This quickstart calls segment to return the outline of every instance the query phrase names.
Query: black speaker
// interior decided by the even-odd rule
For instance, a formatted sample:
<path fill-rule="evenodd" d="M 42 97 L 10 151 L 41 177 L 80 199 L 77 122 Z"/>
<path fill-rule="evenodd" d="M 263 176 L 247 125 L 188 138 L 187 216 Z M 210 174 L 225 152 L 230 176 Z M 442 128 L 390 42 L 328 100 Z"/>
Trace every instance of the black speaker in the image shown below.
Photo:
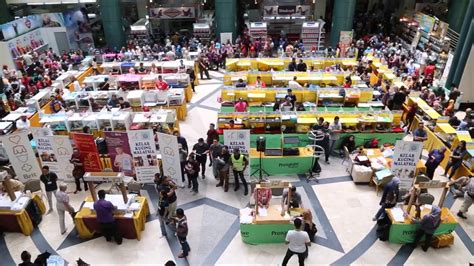
<path fill-rule="evenodd" d="M 266 148 L 266 138 L 262 136 L 261 136 L 257 138 L 256 143 L 257 151 L 262 152 L 264 152 Z"/>

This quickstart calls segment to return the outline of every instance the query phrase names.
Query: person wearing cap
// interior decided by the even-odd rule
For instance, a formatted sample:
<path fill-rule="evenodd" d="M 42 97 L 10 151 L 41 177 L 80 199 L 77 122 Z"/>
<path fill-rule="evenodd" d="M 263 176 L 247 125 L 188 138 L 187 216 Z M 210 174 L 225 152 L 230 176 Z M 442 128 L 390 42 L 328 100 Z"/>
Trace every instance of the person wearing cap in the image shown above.
<path fill-rule="evenodd" d="M 239 98 L 239 100 L 234 106 L 235 112 L 247 112 L 248 105 L 247 102 L 244 101 L 243 98 Z"/>

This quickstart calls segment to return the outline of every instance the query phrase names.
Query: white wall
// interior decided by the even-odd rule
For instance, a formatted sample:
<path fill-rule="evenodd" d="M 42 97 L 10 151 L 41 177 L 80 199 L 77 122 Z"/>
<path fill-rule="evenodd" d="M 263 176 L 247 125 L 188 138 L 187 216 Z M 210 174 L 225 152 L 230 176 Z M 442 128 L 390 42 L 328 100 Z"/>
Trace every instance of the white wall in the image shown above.
<path fill-rule="evenodd" d="M 462 96 L 462 102 L 474 102 L 474 91 L 473 87 L 474 81 L 474 45 L 473 45 L 470 52 L 469 57 L 466 63 L 459 87 L 459 90 L 463 93 Z"/>
<path fill-rule="evenodd" d="M 53 28 L 41 28 L 41 33 L 45 41 L 46 42 L 50 45 L 48 46 L 51 47 L 56 54 L 60 54 L 61 51 L 59 51 L 56 41 L 54 33 L 57 32 L 62 32 L 66 33 L 66 28 L 64 27 L 55 27 Z M 71 46 L 71 44 L 69 42 L 69 37 L 68 40 L 68 44 L 70 48 Z"/>
<path fill-rule="evenodd" d="M 0 55 L 1 61 L 0 59 L 1 65 L 7 65 L 9 69 L 16 69 L 16 67 L 13 61 L 13 59 L 10 51 L 8 48 L 8 43 L 6 42 L 0 42 Z"/>

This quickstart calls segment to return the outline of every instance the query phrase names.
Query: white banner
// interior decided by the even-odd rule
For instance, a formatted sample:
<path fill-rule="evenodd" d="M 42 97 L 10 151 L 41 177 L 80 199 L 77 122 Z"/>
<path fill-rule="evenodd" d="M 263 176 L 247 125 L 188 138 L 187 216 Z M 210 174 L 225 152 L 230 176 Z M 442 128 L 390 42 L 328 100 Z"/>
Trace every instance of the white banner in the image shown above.
<path fill-rule="evenodd" d="M 155 173 L 159 172 L 156 155 L 157 155 L 154 137 L 153 132 L 150 128 L 145 130 L 138 130 L 128 131 L 128 134 L 130 149 L 133 156 L 133 161 L 138 182 L 143 183 L 153 183 Z"/>
<path fill-rule="evenodd" d="M 227 145 L 229 147 L 229 151 L 232 155 L 234 148 L 239 148 L 241 154 L 245 155 L 249 162 L 248 166 L 244 172 L 244 176 L 246 180 L 250 180 L 250 158 L 249 154 L 250 150 L 250 130 L 247 129 L 243 130 L 234 130 L 224 130 L 224 145 Z M 230 174 L 232 175 L 232 171 Z"/>
<path fill-rule="evenodd" d="M 32 127 L 31 130 L 33 137 L 36 142 L 36 150 L 40 159 L 41 166 L 48 166 L 52 172 L 56 173 L 59 177 L 60 168 L 58 162 L 58 155 L 54 153 L 51 142 L 50 141 L 50 137 L 54 134 L 50 128 L 38 127 Z"/>
<path fill-rule="evenodd" d="M 420 160 L 421 153 L 423 148 L 423 142 L 406 141 L 398 140 L 396 143 L 394 151 L 392 168 L 391 170 L 394 175 L 399 177 L 401 182 L 400 184 L 400 188 L 410 188 L 412 184 L 416 169 L 417 162 Z"/>
<path fill-rule="evenodd" d="M 49 138 L 52 146 L 53 152 L 56 156 L 58 165 L 59 165 L 59 169 L 57 173 L 58 177 L 63 180 L 69 182 L 74 182 L 74 177 L 72 173 L 74 166 L 70 161 L 71 155 L 72 157 L 73 150 L 69 136 L 50 136 Z"/>
<path fill-rule="evenodd" d="M 162 161 L 163 169 L 163 174 L 172 178 L 176 183 L 182 178 L 181 173 L 181 169 L 178 144 L 176 136 L 162 133 L 158 133 L 158 142 Z"/>
<path fill-rule="evenodd" d="M 2 136 L 0 139 L 3 144 L 10 161 L 16 173 L 18 181 L 25 182 L 31 179 L 39 179 L 41 172 L 34 153 L 30 143 L 26 132 L 21 132 L 19 133 L 14 133 L 10 135 L 6 136 Z"/>

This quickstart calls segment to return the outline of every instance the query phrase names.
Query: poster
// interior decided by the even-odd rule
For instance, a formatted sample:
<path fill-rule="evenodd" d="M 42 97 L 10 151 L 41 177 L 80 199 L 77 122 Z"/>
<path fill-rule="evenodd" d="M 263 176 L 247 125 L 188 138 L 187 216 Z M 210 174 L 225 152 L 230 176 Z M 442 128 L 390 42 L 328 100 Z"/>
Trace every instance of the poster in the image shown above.
<path fill-rule="evenodd" d="M 85 13 L 80 10 L 72 10 L 66 12 L 63 14 L 69 42 L 73 46 L 72 48 L 76 49 L 80 49 L 87 50 L 89 45 L 94 45 L 91 27 L 89 19 L 86 13 Z"/>
<path fill-rule="evenodd" d="M 129 131 L 128 134 L 130 148 L 133 158 L 133 164 L 138 182 L 143 183 L 153 183 L 155 173 L 159 172 L 156 155 L 157 155 L 156 148 L 153 131 L 150 128 L 145 130 L 137 130 Z"/>
<path fill-rule="evenodd" d="M 247 158 L 249 162 L 249 165 L 244 173 L 244 176 L 248 181 L 250 177 L 250 167 L 251 163 L 249 154 L 250 150 L 250 130 L 224 130 L 224 145 L 227 145 L 229 147 L 229 151 L 232 155 L 234 148 L 239 148 L 241 154 L 244 154 Z"/>
<path fill-rule="evenodd" d="M 352 30 L 350 31 L 340 31 L 340 42 L 339 40 L 340 56 L 342 57 L 346 56 L 346 52 L 347 48 L 351 45 L 353 38 L 353 32 Z"/>
<path fill-rule="evenodd" d="M 43 27 L 60 27 L 64 26 L 64 21 L 63 17 L 61 13 L 47 13 L 43 14 L 32 15 L 17 19 L 13 21 L 0 25 L 1 30 L 5 41 L 19 36 L 25 33 L 38 28 Z"/>
<path fill-rule="evenodd" d="M 40 160 L 41 166 L 47 166 L 51 169 L 49 170 L 56 173 L 59 175 L 60 169 L 58 162 L 58 155 L 54 153 L 51 142 L 49 137 L 53 135 L 51 128 L 37 127 L 32 127 L 31 130 L 33 137 L 36 142 L 36 149 Z"/>
<path fill-rule="evenodd" d="M 128 139 L 128 134 L 125 132 L 114 132 L 106 131 L 104 133 L 107 146 L 108 154 L 111 159 L 112 163 L 112 168 L 114 172 L 122 172 L 126 175 L 130 176 L 134 174 L 133 169 L 133 159 L 131 155 L 130 147 Z"/>
<path fill-rule="evenodd" d="M 182 178 L 181 174 L 181 170 L 179 152 L 178 144 L 176 136 L 162 133 L 158 133 L 158 144 L 159 144 L 163 167 L 163 173 L 165 176 L 169 176 L 176 182 Z"/>
<path fill-rule="evenodd" d="M 1 141 L 5 149 L 10 162 L 14 169 L 17 175 L 17 179 L 23 183 L 31 179 L 38 179 L 41 174 L 41 171 L 30 143 L 26 132 L 22 132 L 18 133 L 14 133 L 10 135 L 0 137 L 0 141 Z"/>
<path fill-rule="evenodd" d="M 400 177 L 400 188 L 410 188 L 415 174 L 417 162 L 420 160 L 421 153 L 423 148 L 423 142 L 407 141 L 397 140 L 394 151 L 392 168 L 391 170 L 394 175 Z"/>
<path fill-rule="evenodd" d="M 289 16 L 293 15 L 300 16 L 311 16 L 311 6 L 307 5 L 283 5 L 277 6 L 279 5 L 275 6 L 264 6 L 264 16 L 277 16 L 275 15 Z"/>
<path fill-rule="evenodd" d="M 174 19 L 191 18 L 195 18 L 196 16 L 195 8 L 193 7 L 164 7 L 162 8 L 151 8 L 150 11 L 150 18 L 161 19 Z"/>
<path fill-rule="evenodd" d="M 59 165 L 59 169 L 56 173 L 58 174 L 59 179 L 66 181 L 74 182 L 74 178 L 72 174 L 74 166 L 70 161 L 73 151 L 72 147 L 71 142 L 68 136 L 49 136 L 49 141 L 51 144 L 53 152 L 56 156 L 57 160 L 57 164 Z"/>
<path fill-rule="evenodd" d="M 75 145 L 79 150 L 81 158 L 84 164 L 84 168 L 86 172 L 98 172 L 102 171 L 100 160 L 96 144 L 95 143 L 94 138 L 92 134 L 75 133 L 71 133 L 73 141 L 74 141 Z"/>

